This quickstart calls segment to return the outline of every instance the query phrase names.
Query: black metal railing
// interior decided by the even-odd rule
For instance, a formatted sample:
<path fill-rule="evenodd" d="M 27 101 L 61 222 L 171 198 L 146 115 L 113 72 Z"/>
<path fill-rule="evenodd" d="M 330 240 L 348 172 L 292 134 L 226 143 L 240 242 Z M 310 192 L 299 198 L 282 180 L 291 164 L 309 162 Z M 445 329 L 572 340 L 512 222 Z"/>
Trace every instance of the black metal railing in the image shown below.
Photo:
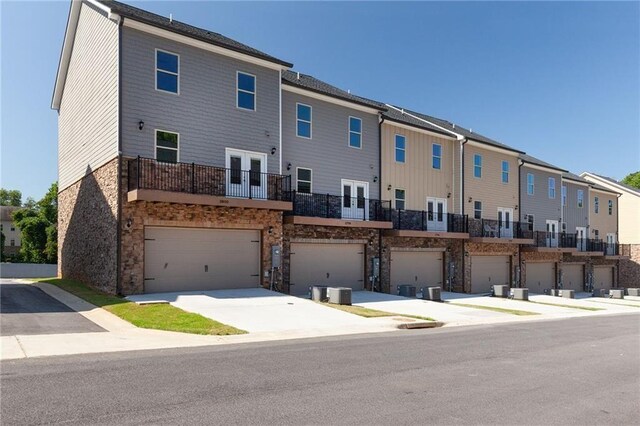
<path fill-rule="evenodd" d="M 442 213 L 414 210 L 395 209 L 390 212 L 394 229 L 401 230 L 427 231 L 434 232 L 449 232 L 464 233 L 468 232 L 468 219 L 466 215 L 462 215 L 450 213 Z"/>
<path fill-rule="evenodd" d="M 195 194 L 280 201 L 291 201 L 291 176 L 217 167 L 190 163 L 175 163 L 161 162 L 154 159 L 139 157 L 128 161 L 128 187 L 129 191 L 136 189 L 147 189 Z"/>
<path fill-rule="evenodd" d="M 350 197 L 337 195 L 310 193 L 302 193 L 294 191 L 292 199 L 293 201 L 293 210 L 286 212 L 285 215 L 354 220 L 373 221 L 390 221 L 390 201 L 384 201 L 360 197 Z"/>
<path fill-rule="evenodd" d="M 610 256 L 617 256 L 621 255 L 622 252 L 621 245 L 616 243 L 605 243 L 604 252 L 605 255 Z"/>
<path fill-rule="evenodd" d="M 534 239 L 533 231 L 530 228 L 530 224 L 516 221 L 503 221 L 487 219 L 469 219 L 469 233 L 471 237 L 496 238 L 503 238 L 510 239 L 514 238 L 525 239 Z"/>

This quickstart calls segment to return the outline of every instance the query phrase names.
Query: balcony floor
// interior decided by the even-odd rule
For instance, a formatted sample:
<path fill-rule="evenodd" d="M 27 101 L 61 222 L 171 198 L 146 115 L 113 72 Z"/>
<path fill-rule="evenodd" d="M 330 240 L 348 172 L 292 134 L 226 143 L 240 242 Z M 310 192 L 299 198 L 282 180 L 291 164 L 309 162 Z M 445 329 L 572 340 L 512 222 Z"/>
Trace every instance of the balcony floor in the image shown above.
<path fill-rule="evenodd" d="M 393 225 L 392 222 L 380 221 L 369 221 L 349 219 L 339 219 L 302 216 L 286 216 L 283 223 L 294 224 L 322 226 L 345 227 L 361 228 L 384 229 L 392 229 Z"/>
<path fill-rule="evenodd" d="M 521 251 L 528 252 L 533 252 L 554 253 L 573 253 L 577 252 L 577 248 L 555 247 L 533 247 L 523 247 Z"/>
<path fill-rule="evenodd" d="M 257 199 L 252 199 L 236 198 L 208 195 L 145 189 L 138 189 L 127 192 L 129 202 L 139 201 L 162 202 L 178 204 L 205 205 L 223 207 L 255 208 L 260 209 L 280 210 L 284 211 L 288 210 L 292 210 L 293 206 L 292 202 Z"/>
<path fill-rule="evenodd" d="M 512 244 L 534 244 L 534 239 L 515 238 L 493 237 L 471 237 L 469 242 L 477 243 Z"/>
<path fill-rule="evenodd" d="M 469 239 L 469 233 L 462 233 L 442 231 L 426 231 L 404 230 L 393 230 L 388 230 L 384 232 L 384 236 L 395 237 L 404 237 L 427 238 L 434 238 L 457 239 Z"/>

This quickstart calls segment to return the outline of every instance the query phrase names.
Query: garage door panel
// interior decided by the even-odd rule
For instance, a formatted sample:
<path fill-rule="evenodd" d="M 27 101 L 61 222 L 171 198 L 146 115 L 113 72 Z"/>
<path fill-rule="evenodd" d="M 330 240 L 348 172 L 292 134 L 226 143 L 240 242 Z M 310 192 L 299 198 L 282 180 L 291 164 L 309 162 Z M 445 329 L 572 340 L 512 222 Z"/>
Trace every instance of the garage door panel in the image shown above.
<path fill-rule="evenodd" d="M 489 293 L 492 285 L 509 285 L 510 281 L 510 256 L 477 256 L 471 256 L 471 293 Z"/>
<path fill-rule="evenodd" d="M 569 265 L 565 264 L 562 268 L 563 274 L 562 273 L 563 289 L 569 289 L 577 291 L 575 292 L 580 292 L 584 291 L 584 264 L 573 264 Z"/>
<path fill-rule="evenodd" d="M 594 267 L 594 278 L 593 282 L 594 284 L 594 288 L 599 289 L 611 289 L 613 285 L 613 267 Z"/>
<path fill-rule="evenodd" d="M 443 252 L 407 252 L 395 251 L 391 253 L 391 263 L 390 267 L 391 277 L 391 294 L 397 294 L 397 285 L 406 284 L 415 285 L 418 291 L 425 286 L 437 286 L 442 287 L 443 283 Z"/>
<path fill-rule="evenodd" d="M 259 283 L 260 256 L 259 230 L 230 230 L 191 228 L 158 228 L 150 227 L 145 229 L 145 292 L 184 291 L 258 287 Z"/>
<path fill-rule="evenodd" d="M 308 288 L 313 285 L 326 286 L 336 286 L 349 287 L 355 290 L 364 290 L 364 245 L 356 244 L 292 243 L 290 261 L 290 293 L 294 295 L 304 295 L 308 293 Z"/>
<path fill-rule="evenodd" d="M 526 263 L 526 287 L 530 290 L 528 292 L 542 294 L 546 288 L 547 289 L 555 288 L 556 276 L 556 266 L 554 262 L 543 262 L 539 263 Z"/>

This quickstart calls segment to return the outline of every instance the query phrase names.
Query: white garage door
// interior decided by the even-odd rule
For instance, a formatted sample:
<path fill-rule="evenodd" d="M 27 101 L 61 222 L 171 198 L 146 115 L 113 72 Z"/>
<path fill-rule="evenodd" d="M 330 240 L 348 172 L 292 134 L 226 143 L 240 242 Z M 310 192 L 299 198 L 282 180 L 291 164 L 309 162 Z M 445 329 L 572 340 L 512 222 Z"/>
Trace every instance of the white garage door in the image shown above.
<path fill-rule="evenodd" d="M 259 287 L 260 255 L 260 238 L 258 230 L 228 230 L 193 228 L 147 227 L 145 231 L 145 293 L 243 288 Z"/>
<path fill-rule="evenodd" d="M 562 266 L 563 276 L 562 274 L 563 288 L 566 289 L 571 289 L 580 292 L 584 291 L 584 264 L 565 264 Z"/>
<path fill-rule="evenodd" d="M 437 286 L 442 287 L 443 281 L 443 252 L 426 252 L 414 251 L 410 252 L 396 251 L 391 251 L 391 264 L 390 268 L 391 276 L 391 294 L 397 294 L 397 286 L 403 284 L 415 285 L 419 293 L 421 287 L 426 286 Z"/>
<path fill-rule="evenodd" d="M 525 285 L 529 290 L 530 293 L 536 293 L 540 294 L 544 293 L 544 289 L 549 289 L 556 288 L 555 284 L 556 280 L 556 268 L 554 262 L 545 262 L 541 263 L 526 263 L 526 281 Z"/>
<path fill-rule="evenodd" d="M 471 293 L 489 293 L 492 285 L 509 285 L 510 281 L 510 256 L 471 256 Z"/>
<path fill-rule="evenodd" d="M 316 285 L 320 286 L 349 287 L 355 290 L 362 290 L 364 286 L 364 245 L 360 244 L 312 243 L 292 243 L 290 251 L 290 294 L 297 295 L 306 295 L 310 286 Z"/>
<path fill-rule="evenodd" d="M 613 267 L 610 267 L 594 267 L 594 276 L 593 285 L 595 289 L 611 289 L 613 285 Z"/>

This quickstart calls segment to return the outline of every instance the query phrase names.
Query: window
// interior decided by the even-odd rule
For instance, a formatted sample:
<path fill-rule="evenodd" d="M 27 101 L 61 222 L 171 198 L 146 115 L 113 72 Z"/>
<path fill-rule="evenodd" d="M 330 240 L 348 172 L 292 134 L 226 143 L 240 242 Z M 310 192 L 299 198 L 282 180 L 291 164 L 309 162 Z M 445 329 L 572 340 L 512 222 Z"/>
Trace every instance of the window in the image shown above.
<path fill-rule="evenodd" d="M 482 205 L 481 201 L 475 201 L 474 204 L 474 218 L 477 219 L 481 219 L 482 217 Z"/>
<path fill-rule="evenodd" d="M 11 232 L 12 231 L 15 231 L 15 225 L 12 224 L 10 227 Z"/>
<path fill-rule="evenodd" d="M 474 177 L 479 178 L 483 177 L 482 176 L 482 156 L 478 154 L 474 154 Z"/>
<path fill-rule="evenodd" d="M 608 215 L 612 215 L 613 209 L 613 202 L 614 201 L 610 200 L 608 202 Z"/>
<path fill-rule="evenodd" d="M 354 117 L 349 117 L 349 146 L 355 148 L 361 148 L 362 140 L 362 119 Z"/>
<path fill-rule="evenodd" d="M 556 197 L 555 178 L 550 177 L 549 179 L 548 177 L 548 197 L 551 199 L 555 199 Z"/>
<path fill-rule="evenodd" d="M 256 77 L 250 74 L 241 72 L 237 72 L 237 107 L 246 110 L 255 110 L 256 84 Z"/>
<path fill-rule="evenodd" d="M 508 183 L 509 181 L 509 165 L 508 161 L 502 161 L 502 182 L 504 183 Z"/>
<path fill-rule="evenodd" d="M 596 240 L 599 239 L 599 230 L 595 229 L 594 231 L 594 235 Z"/>
<path fill-rule="evenodd" d="M 597 214 L 599 213 L 599 197 L 595 196 L 597 197 L 594 197 L 594 213 Z"/>
<path fill-rule="evenodd" d="M 179 55 L 157 49 L 156 50 L 156 90 L 177 94 L 179 93 Z"/>
<path fill-rule="evenodd" d="M 312 192 L 312 170 L 304 168 L 297 168 L 297 192 L 302 193 L 306 193 L 308 194 Z"/>
<path fill-rule="evenodd" d="M 532 214 L 526 214 L 525 217 L 525 221 L 528 225 L 528 229 L 529 231 L 533 231 L 534 229 L 534 215 Z"/>
<path fill-rule="evenodd" d="M 583 208 L 584 204 L 584 194 L 583 190 L 577 190 L 577 207 L 579 208 Z"/>
<path fill-rule="evenodd" d="M 178 162 L 178 156 L 179 134 L 160 130 L 156 130 L 156 158 L 158 161 L 175 163 Z"/>
<path fill-rule="evenodd" d="M 442 146 L 439 144 L 433 144 L 432 147 L 432 168 L 435 169 L 441 169 L 442 153 Z"/>
<path fill-rule="evenodd" d="M 0 224 L 0 231 L 3 231 L 4 229 L 4 225 L 2 224 Z"/>
<path fill-rule="evenodd" d="M 527 194 L 530 195 L 534 195 L 534 174 L 530 173 L 527 173 Z"/>
<path fill-rule="evenodd" d="M 567 206 L 567 187 L 564 185 L 562 185 L 561 188 L 562 206 Z"/>
<path fill-rule="evenodd" d="M 398 209 L 405 209 L 405 190 L 401 189 L 395 189 L 395 208 Z"/>
<path fill-rule="evenodd" d="M 406 145 L 406 140 L 405 136 L 399 135 L 395 135 L 395 161 L 399 163 L 405 163 Z"/>
<path fill-rule="evenodd" d="M 567 225 L 566 222 L 561 222 L 561 229 L 562 233 L 566 233 L 567 229 Z"/>
<path fill-rule="evenodd" d="M 311 139 L 312 135 L 312 107 L 308 105 L 297 103 L 297 136 L 299 137 Z"/>
<path fill-rule="evenodd" d="M 15 239 L 11 239 L 10 242 L 10 246 L 13 246 L 11 247 L 15 246 Z"/>

